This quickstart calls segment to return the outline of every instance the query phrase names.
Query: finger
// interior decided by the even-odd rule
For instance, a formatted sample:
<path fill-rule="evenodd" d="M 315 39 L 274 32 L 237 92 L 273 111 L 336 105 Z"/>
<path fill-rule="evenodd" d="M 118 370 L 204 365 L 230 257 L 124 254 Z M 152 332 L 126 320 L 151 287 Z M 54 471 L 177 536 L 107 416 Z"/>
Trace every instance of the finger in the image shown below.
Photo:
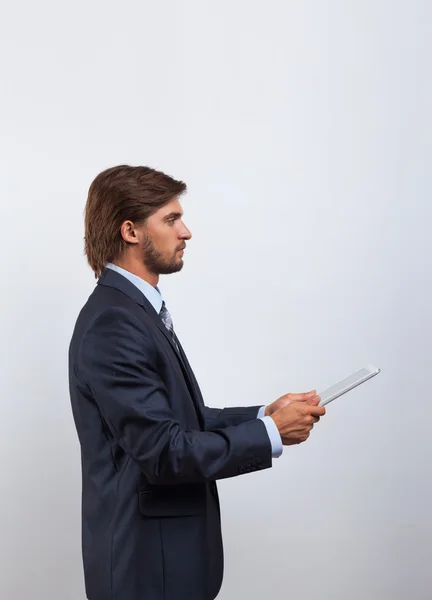
<path fill-rule="evenodd" d="M 321 397 L 319 396 L 315 396 L 307 400 L 307 403 L 314 406 L 318 405 L 321 400 Z"/>
<path fill-rule="evenodd" d="M 309 400 L 315 396 L 316 394 L 316 390 L 312 390 L 312 391 L 304 393 L 292 393 L 286 394 L 289 396 L 291 401 L 305 401 Z"/>
<path fill-rule="evenodd" d="M 323 416 L 326 414 L 326 410 L 324 406 L 312 406 L 312 405 L 308 407 L 308 413 L 313 416 L 317 417 L 318 416 Z"/>

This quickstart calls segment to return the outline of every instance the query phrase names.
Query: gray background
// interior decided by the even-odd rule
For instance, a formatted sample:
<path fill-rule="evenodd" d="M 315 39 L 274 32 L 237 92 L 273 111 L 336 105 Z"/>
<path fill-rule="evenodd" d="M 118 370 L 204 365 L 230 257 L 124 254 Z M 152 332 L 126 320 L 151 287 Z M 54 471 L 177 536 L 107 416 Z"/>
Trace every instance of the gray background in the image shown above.
<path fill-rule="evenodd" d="M 432 504 L 430 423 L 431 325 L 431 104 L 432 4 L 428 1 L 353 0 L 104 2 L 1 1 L 1 297 L 0 376 L 1 394 L 0 447 L 3 460 L 0 501 L 1 551 L 0 597 L 9 600 L 80 600 L 84 598 L 80 549 L 80 462 L 67 388 L 67 349 L 75 317 L 96 283 L 83 257 L 83 212 L 88 186 L 98 172 L 115 164 L 148 164 L 188 182 L 190 191 L 183 201 L 186 222 L 193 232 L 182 273 L 161 279 L 161 287 L 209 406 L 267 404 L 288 391 L 322 390 L 369 362 L 381 366 L 382 374 L 332 404 L 306 444 L 287 449 L 271 470 L 220 482 L 227 567 L 220 600 L 283 598 L 302 600 L 426 600 L 432 597 L 430 508 Z"/>

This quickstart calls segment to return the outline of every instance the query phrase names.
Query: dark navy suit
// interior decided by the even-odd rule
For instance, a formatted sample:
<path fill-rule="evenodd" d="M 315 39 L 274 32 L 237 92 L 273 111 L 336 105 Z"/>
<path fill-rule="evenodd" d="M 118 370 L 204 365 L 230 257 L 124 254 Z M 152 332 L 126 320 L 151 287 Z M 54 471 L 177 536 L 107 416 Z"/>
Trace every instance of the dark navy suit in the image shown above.
<path fill-rule="evenodd" d="M 212 409 L 205 406 L 196 380 L 181 346 L 178 351 L 159 316 L 147 299 L 132 283 L 116 272 L 106 269 L 77 319 L 69 350 L 69 374 L 72 409 L 81 447 L 82 467 L 82 545 L 86 591 L 89 600 L 213 600 L 219 592 L 223 574 L 223 554 L 219 505 L 216 480 L 270 467 L 272 460 L 271 444 L 263 421 L 256 418 L 259 407 Z"/>

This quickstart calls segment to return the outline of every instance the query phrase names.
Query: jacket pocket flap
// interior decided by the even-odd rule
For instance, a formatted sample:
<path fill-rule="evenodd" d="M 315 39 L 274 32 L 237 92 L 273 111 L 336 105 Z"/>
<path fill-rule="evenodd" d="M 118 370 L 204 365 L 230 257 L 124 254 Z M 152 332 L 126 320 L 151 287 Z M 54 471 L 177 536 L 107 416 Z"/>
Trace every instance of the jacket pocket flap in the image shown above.
<path fill-rule="evenodd" d="M 205 511 L 206 501 L 206 483 L 196 484 L 164 486 L 153 487 L 153 489 L 143 490 L 139 492 L 139 505 L 140 511 L 143 515 L 151 517 L 188 516 L 197 515 Z"/>

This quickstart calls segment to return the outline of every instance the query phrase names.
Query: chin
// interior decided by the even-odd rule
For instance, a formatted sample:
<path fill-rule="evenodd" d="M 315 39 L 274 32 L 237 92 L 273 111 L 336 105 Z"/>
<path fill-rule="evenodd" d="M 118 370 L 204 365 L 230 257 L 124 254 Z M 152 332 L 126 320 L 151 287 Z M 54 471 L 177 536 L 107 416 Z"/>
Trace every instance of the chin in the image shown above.
<path fill-rule="evenodd" d="M 166 265 L 163 267 L 158 269 L 160 275 L 165 275 L 172 274 L 178 272 L 182 269 L 184 265 L 183 260 L 180 259 L 178 262 L 177 260 L 175 264 Z"/>

